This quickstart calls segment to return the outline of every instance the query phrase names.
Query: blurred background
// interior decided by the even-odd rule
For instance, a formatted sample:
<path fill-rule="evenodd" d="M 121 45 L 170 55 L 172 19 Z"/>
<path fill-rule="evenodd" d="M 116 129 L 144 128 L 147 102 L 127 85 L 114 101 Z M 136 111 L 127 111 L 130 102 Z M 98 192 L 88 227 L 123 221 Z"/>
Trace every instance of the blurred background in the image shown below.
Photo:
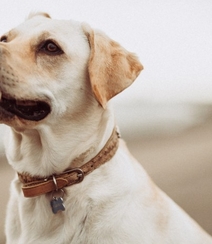
<path fill-rule="evenodd" d="M 100 29 L 107 33 L 110 37 L 122 44 L 127 49 L 136 53 L 145 67 L 133 85 L 113 99 L 116 118 L 122 134 L 132 153 L 140 162 L 156 183 L 160 187 L 184 209 L 207 231 L 212 235 L 212 114 L 212 0 L 147 0 L 111 0 L 103 1 L 45 0 L 1 0 L 0 17 L 0 36 L 23 21 L 31 11 L 44 11 L 49 13 L 53 18 L 72 19 L 89 23 L 92 27 Z M 6 162 L 3 146 L 3 137 L 7 128 L 0 124 L 0 184 L 1 192 L 0 211 L 2 217 L 0 223 L 0 243 L 4 243 L 3 226 L 9 191 L 9 183 L 15 174 Z"/>

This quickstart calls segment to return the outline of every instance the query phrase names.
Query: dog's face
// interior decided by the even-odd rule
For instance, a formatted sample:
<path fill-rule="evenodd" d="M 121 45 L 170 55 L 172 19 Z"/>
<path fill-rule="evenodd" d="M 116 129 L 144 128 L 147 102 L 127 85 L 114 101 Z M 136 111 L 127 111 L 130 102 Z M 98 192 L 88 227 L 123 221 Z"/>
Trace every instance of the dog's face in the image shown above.
<path fill-rule="evenodd" d="M 53 20 L 40 14 L 39 16 L 34 16 L 21 25 L 1 37 L 0 48 L 0 91 L 1 95 L 0 120 L 14 126 L 33 126 L 50 115 L 59 118 L 72 104 L 72 110 L 76 109 L 80 101 L 79 97 L 81 96 L 88 80 L 87 66 L 90 50 L 88 42 L 79 23 L 68 21 L 61 21 Z"/>
<path fill-rule="evenodd" d="M 1 37 L 0 48 L 0 122 L 5 123 L 16 128 L 30 128 L 35 127 L 41 123 L 51 123 L 51 121 L 59 121 L 60 118 L 67 119 L 73 118 L 79 111 L 86 112 L 90 106 L 96 106 L 106 108 L 107 101 L 114 96 L 130 85 L 137 76 L 142 68 L 142 66 L 134 55 L 128 52 L 115 42 L 110 39 L 102 33 L 96 32 L 86 25 L 71 21 L 57 20 L 53 20 L 46 14 L 39 14 L 32 16 L 16 28 L 7 33 Z"/>

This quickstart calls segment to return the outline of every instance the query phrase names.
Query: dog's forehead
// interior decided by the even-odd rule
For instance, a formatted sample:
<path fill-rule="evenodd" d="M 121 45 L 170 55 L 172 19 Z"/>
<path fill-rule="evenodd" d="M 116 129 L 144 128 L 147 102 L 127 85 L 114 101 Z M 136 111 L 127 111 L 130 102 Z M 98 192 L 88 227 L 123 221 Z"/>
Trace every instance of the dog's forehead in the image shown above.
<path fill-rule="evenodd" d="M 43 16 L 36 16 L 32 18 L 27 20 L 13 29 L 8 33 L 8 35 L 10 39 L 14 39 L 17 37 L 22 37 L 26 39 L 38 36 L 45 32 L 46 33 L 52 34 L 54 36 L 58 36 L 58 39 L 60 36 L 77 35 L 82 32 L 81 24 L 78 22 L 71 20 L 59 20 L 47 18 Z"/>

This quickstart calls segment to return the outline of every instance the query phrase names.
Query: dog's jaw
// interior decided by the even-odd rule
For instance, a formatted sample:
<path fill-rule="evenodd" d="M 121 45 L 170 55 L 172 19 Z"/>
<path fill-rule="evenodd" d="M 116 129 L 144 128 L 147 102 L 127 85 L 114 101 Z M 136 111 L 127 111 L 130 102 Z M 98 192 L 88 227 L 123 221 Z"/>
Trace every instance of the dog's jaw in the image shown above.
<path fill-rule="evenodd" d="M 6 153 L 10 164 L 11 164 L 15 171 L 20 172 L 26 172 L 32 175 L 37 175 L 43 177 L 57 173 L 61 173 L 68 168 L 81 166 L 92 158 L 101 150 L 108 139 L 114 127 L 114 118 L 110 109 L 103 110 L 99 105 L 97 111 L 89 115 L 85 118 L 82 124 L 76 127 L 68 121 L 62 124 L 58 120 L 58 125 L 53 127 L 43 124 L 39 125 L 37 129 L 29 129 L 21 130 L 11 129 L 11 133 L 10 140 L 6 141 Z M 83 129 L 92 125 L 92 128 L 88 131 Z M 92 116 L 97 118 L 93 120 Z"/>

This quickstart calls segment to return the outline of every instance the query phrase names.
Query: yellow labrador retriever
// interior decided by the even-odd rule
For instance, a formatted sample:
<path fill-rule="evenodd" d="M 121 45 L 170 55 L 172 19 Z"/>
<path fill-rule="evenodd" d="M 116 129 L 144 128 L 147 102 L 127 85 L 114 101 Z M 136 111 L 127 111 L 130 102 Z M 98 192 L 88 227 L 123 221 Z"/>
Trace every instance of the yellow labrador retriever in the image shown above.
<path fill-rule="evenodd" d="M 6 154 L 9 162 L 17 174 L 11 185 L 11 195 L 7 211 L 6 228 L 7 244 L 140 244 L 212 244 L 212 238 L 206 233 L 171 200 L 160 190 L 156 187 L 139 163 L 131 156 L 116 130 L 114 119 L 109 100 L 126 88 L 133 82 L 142 70 L 142 66 L 135 55 L 127 51 L 117 43 L 98 31 L 93 30 L 87 25 L 72 21 L 50 19 L 49 14 L 33 14 L 25 22 L 1 37 L 0 48 L 0 122 L 11 127 L 10 132 L 6 139 Z"/>

